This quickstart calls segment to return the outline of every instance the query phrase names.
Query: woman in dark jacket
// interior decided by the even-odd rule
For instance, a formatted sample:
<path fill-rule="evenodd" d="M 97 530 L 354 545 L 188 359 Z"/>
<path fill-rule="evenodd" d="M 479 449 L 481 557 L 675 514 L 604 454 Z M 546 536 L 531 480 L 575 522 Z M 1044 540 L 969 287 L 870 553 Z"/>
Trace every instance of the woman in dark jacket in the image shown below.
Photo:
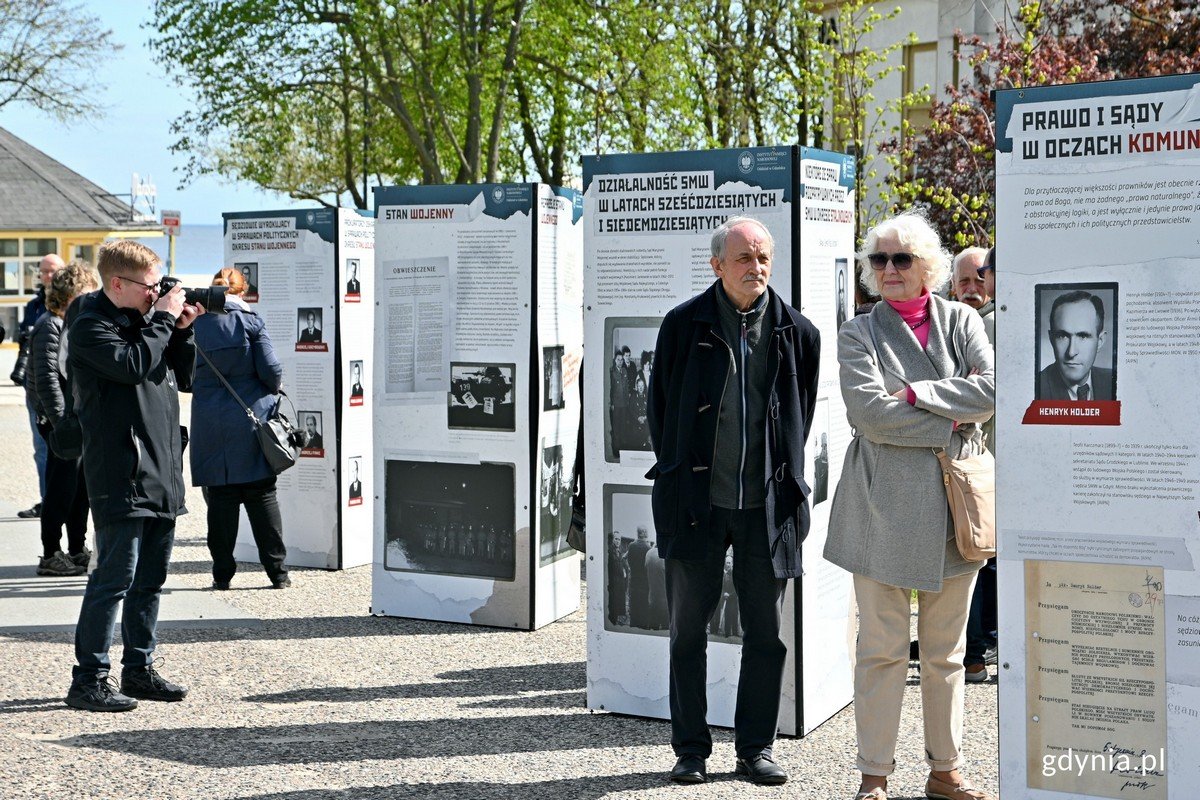
<path fill-rule="evenodd" d="M 193 484 L 203 487 L 208 507 L 208 545 L 213 561 L 213 588 L 227 590 L 237 569 L 233 554 L 239 523 L 239 506 L 245 505 L 261 561 L 274 588 L 291 586 L 286 566 L 281 517 L 276 496 L 276 476 L 264 457 L 252 424 L 241 406 L 213 371 L 215 366 L 259 419 L 264 419 L 275 405 L 282 380 L 282 369 L 261 318 L 241 299 L 247 283 L 241 271 L 225 268 L 217 272 L 212 285 L 227 287 L 225 315 L 203 315 L 195 327 L 197 358 L 193 390 L 190 448 L 190 460 Z"/>
<path fill-rule="evenodd" d="M 70 304 L 79 296 L 100 287 L 91 265 L 77 261 L 56 272 L 46 299 L 48 313 L 42 315 L 31 331 L 26 369 L 26 391 L 35 411 L 39 433 L 50 446 L 47 456 L 46 489 L 40 521 L 43 555 L 39 560 L 36 574 L 46 576 L 77 576 L 87 572 L 91 554 L 86 545 L 86 528 L 89 508 L 86 484 L 79 455 L 63 458 L 67 430 L 75 421 L 70 386 L 66 376 L 67 348 L 63 319 Z M 65 554 L 61 549 L 61 537 L 64 524 L 67 530 L 68 549 Z M 56 431 L 62 442 L 53 436 Z"/>

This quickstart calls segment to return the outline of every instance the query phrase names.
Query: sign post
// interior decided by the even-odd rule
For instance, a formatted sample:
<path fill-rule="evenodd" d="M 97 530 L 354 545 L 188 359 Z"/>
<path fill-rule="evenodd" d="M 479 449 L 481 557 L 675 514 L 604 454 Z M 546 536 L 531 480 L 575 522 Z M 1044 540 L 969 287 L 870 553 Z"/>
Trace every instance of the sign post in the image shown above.
<path fill-rule="evenodd" d="M 161 223 L 166 234 L 169 238 L 168 261 L 168 274 L 174 274 L 175 268 L 175 238 L 181 234 L 181 212 L 177 210 L 162 210 Z"/>

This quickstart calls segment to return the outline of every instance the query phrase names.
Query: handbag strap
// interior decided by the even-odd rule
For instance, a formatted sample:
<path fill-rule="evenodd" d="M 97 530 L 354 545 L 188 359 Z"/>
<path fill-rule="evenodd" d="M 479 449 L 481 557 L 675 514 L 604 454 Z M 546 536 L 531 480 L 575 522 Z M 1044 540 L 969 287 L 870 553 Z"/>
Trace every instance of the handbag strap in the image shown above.
<path fill-rule="evenodd" d="M 198 342 L 193 339 L 194 346 L 199 354 L 203 356 L 208 367 L 218 378 L 228 391 L 243 409 L 255 425 L 259 424 L 259 420 L 250 407 L 246 404 L 221 372 L 217 369 L 208 355 L 201 347 Z"/>

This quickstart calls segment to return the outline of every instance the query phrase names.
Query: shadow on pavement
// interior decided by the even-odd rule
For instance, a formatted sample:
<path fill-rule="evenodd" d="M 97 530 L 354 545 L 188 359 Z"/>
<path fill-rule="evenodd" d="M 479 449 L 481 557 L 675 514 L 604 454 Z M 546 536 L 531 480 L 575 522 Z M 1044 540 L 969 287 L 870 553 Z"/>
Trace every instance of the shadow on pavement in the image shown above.
<path fill-rule="evenodd" d="M 436 676 L 441 682 L 364 687 L 319 687 L 243 697 L 243 701 L 265 703 L 324 702 L 352 703 L 367 702 L 383 699 L 402 699 L 464 697 L 494 697 L 498 695 L 515 695 L 522 692 L 560 690 L 576 690 L 567 693 L 576 698 L 586 684 L 586 662 L 570 662 L 499 667 L 443 672 Z M 529 707 L 528 701 L 544 701 L 547 697 L 541 695 L 527 698 L 512 697 L 489 701 L 499 708 L 511 703 L 518 707 Z M 582 706 L 581 702 L 569 706 Z"/>
<path fill-rule="evenodd" d="M 460 782 L 399 784 L 377 787 L 355 787 L 343 790 L 315 789 L 245 796 L 237 800 L 372 800 L 376 798 L 452 798 L 456 800 L 463 798 L 547 798 L 581 800 L 598 800 L 613 793 L 647 790 L 668 786 L 665 772 L 623 774 L 518 783 Z"/>
<path fill-rule="evenodd" d="M 277 726 L 219 727 L 131 730 L 73 736 L 56 742 L 64 746 L 88 748 L 215 769 L 273 765 L 350 762 L 412 758 L 450 759 L 473 756 L 601 749 L 616 747 L 660 746 L 669 739 L 668 722 L 623 719 L 612 715 L 576 713 L 484 718 L 290 724 Z M 264 795 L 258 797 L 305 797 L 304 793 Z M 479 796 L 472 788 L 453 797 Z"/>

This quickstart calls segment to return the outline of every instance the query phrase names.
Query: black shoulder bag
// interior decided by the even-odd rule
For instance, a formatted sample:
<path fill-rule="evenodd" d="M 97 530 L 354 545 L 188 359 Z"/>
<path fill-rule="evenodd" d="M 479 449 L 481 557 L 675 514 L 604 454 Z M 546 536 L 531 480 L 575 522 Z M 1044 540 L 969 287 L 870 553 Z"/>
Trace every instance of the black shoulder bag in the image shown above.
<path fill-rule="evenodd" d="M 286 398 L 291 406 L 290 398 L 281 390 L 273 408 L 268 414 L 265 420 L 260 420 L 241 398 L 220 371 L 216 369 L 211 360 L 197 343 L 196 349 L 205 359 L 207 365 L 244 410 L 251 422 L 260 446 L 268 464 L 275 474 L 279 474 L 291 467 L 296 463 L 301 447 L 301 435 L 292 422 L 282 411 L 282 400 Z M 294 405 L 291 412 L 295 415 Z"/>

